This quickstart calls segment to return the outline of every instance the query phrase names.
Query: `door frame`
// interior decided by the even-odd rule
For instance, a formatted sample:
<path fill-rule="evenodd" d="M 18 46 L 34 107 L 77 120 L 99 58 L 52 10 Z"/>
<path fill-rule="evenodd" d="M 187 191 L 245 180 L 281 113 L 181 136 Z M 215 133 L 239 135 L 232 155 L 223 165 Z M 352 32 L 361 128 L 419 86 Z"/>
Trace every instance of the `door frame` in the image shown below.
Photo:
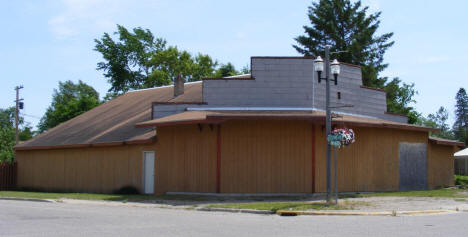
<path fill-rule="evenodd" d="M 142 154 L 142 188 L 143 194 L 154 194 L 155 192 L 155 181 L 154 179 L 155 175 L 156 157 L 156 153 L 153 149 L 153 151 L 149 150 L 150 151 L 143 151 Z M 154 164 L 153 167 L 153 192 L 149 193 L 146 192 L 146 154 L 148 153 L 153 153 Z"/>

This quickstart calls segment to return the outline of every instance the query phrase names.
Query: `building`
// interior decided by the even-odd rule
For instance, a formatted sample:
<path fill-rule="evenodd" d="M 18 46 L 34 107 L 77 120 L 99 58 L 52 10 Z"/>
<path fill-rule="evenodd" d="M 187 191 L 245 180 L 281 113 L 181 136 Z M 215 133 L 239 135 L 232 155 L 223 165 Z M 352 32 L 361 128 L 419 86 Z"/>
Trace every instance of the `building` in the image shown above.
<path fill-rule="evenodd" d="M 468 148 L 466 148 L 464 149 L 459 151 L 454 154 L 455 162 L 455 174 L 460 175 L 468 175 Z"/>
<path fill-rule="evenodd" d="M 15 147 L 18 165 L 18 187 L 51 191 L 64 191 L 110 193 L 121 187 L 131 185 L 145 193 L 188 192 L 229 193 L 307 193 L 326 192 L 325 168 L 325 83 L 318 83 L 313 68 L 313 57 L 251 57 L 251 74 L 224 78 L 214 78 L 188 83 L 177 79 L 174 85 L 130 92 L 99 106 L 32 139 Z M 352 128 L 358 137 L 355 143 L 338 151 L 338 190 L 346 192 L 390 191 L 434 188 L 453 185 L 453 150 L 462 143 L 432 138 L 427 134 L 434 129 L 407 124 L 407 117 L 386 112 L 386 97 L 384 91 L 362 86 L 361 71 L 358 66 L 343 64 L 338 85 L 331 85 L 332 105 L 349 104 L 354 106 L 333 110 L 340 117 L 333 120 L 334 126 Z"/>

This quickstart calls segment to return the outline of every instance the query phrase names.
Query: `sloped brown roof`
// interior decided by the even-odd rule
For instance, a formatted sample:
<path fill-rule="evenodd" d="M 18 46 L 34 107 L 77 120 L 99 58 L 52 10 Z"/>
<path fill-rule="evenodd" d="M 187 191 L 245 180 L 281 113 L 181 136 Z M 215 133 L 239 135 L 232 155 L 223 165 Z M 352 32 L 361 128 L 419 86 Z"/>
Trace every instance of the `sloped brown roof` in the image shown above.
<path fill-rule="evenodd" d="M 325 123 L 325 112 L 319 111 L 251 111 L 202 111 L 189 111 L 156 119 L 143 122 L 136 124 L 136 127 L 143 128 L 143 127 L 164 126 L 180 124 L 201 123 L 219 123 L 224 121 L 237 119 L 241 120 L 250 119 L 269 119 L 292 120 L 306 120 L 321 123 Z M 401 123 L 373 118 L 348 115 L 341 114 L 333 120 L 333 124 L 339 124 L 343 123 L 350 126 L 382 127 L 407 130 L 424 131 L 438 131 L 437 129 L 402 123 Z"/>
<path fill-rule="evenodd" d="M 455 146 L 463 147 L 465 145 L 464 142 L 459 141 L 455 140 L 445 139 L 431 136 L 430 138 L 429 136 L 429 141 L 431 141 L 435 143 L 436 144 L 442 145 Z"/>
<path fill-rule="evenodd" d="M 152 103 L 155 102 L 167 103 L 172 101 L 192 103 L 202 103 L 202 82 L 186 83 L 184 89 L 184 94 L 174 98 L 173 95 L 173 86 L 168 86 L 129 92 L 59 125 L 42 134 L 32 139 L 15 146 L 15 150 L 45 149 L 69 147 L 103 146 L 129 144 L 147 142 L 151 142 L 156 134 L 155 130 L 151 128 L 135 128 L 135 124 L 151 119 Z"/>

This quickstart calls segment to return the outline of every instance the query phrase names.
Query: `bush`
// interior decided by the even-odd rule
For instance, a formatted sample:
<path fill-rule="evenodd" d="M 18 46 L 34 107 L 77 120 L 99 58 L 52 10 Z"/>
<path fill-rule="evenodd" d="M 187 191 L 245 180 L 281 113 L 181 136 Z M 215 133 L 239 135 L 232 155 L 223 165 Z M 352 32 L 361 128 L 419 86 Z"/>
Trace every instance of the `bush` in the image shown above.
<path fill-rule="evenodd" d="M 455 184 L 456 185 L 468 186 L 468 176 L 456 175 L 455 176 L 455 180 L 454 178 Z"/>
<path fill-rule="evenodd" d="M 116 194 L 126 195 L 131 194 L 140 194 L 139 190 L 136 187 L 132 186 L 124 186 L 114 191 L 113 193 Z"/>

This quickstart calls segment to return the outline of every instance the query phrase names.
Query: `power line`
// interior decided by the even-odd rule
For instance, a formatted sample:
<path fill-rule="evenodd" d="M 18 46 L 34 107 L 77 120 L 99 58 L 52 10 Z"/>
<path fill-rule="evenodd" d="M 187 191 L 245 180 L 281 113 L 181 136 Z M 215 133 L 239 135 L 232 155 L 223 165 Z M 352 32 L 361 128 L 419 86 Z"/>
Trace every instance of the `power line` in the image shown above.
<path fill-rule="evenodd" d="M 21 113 L 22 116 L 33 117 L 31 118 L 41 119 L 41 117 L 33 115 L 25 114 L 26 113 Z"/>

